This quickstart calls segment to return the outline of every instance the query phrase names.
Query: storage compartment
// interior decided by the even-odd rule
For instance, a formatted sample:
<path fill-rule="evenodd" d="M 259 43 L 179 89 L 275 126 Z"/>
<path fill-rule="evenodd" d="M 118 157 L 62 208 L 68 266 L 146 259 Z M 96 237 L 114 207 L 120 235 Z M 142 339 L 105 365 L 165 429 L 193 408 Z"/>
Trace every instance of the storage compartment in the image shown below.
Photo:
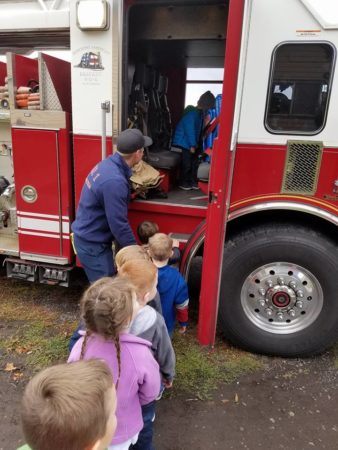
<path fill-rule="evenodd" d="M 71 149 L 70 135 L 71 127 L 70 114 L 71 108 L 70 63 L 40 53 L 37 61 L 17 55 L 8 54 L 11 82 L 9 86 L 11 101 L 11 119 L 16 196 L 18 212 L 19 255 L 24 260 L 66 265 L 72 262 L 73 254 L 70 238 L 70 224 L 74 216 L 73 209 Z M 28 87 L 31 79 L 35 79 L 35 84 L 39 89 L 39 109 L 17 108 L 17 86 L 25 83 Z"/>
<path fill-rule="evenodd" d="M 9 83 L 9 96 L 11 111 L 11 122 L 12 126 L 20 126 L 36 128 L 65 128 L 68 126 L 66 122 L 69 118 L 64 112 L 71 113 L 71 90 L 70 63 L 42 53 L 39 54 L 38 59 L 32 59 L 19 55 L 8 53 L 7 56 L 8 61 Z"/>

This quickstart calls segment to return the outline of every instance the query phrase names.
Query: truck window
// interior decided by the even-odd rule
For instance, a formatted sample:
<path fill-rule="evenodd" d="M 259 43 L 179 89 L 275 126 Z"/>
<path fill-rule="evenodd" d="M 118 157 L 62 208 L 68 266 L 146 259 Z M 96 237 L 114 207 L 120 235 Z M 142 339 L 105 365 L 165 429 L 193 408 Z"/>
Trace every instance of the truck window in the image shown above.
<path fill-rule="evenodd" d="M 189 104 L 196 105 L 198 99 L 203 92 L 209 90 L 216 96 L 222 93 L 223 80 L 224 74 L 224 68 L 187 68 L 186 84 L 185 107 L 189 105 Z"/>
<path fill-rule="evenodd" d="M 279 134 L 302 134 L 313 135 L 318 133 L 324 128 L 329 101 L 335 57 L 335 48 L 329 43 L 288 43 L 277 46 L 273 52 L 270 74 L 270 80 L 266 105 L 265 126 L 270 133 Z"/>

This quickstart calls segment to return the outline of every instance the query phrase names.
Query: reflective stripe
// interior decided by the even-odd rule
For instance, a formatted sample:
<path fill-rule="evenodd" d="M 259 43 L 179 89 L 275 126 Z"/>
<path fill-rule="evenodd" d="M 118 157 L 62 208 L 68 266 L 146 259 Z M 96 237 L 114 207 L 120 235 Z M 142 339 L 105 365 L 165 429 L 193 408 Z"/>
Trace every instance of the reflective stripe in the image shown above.
<path fill-rule="evenodd" d="M 60 231 L 59 227 L 60 227 L 59 221 L 39 219 L 28 218 L 18 216 L 18 226 L 25 229 L 29 230 L 42 231 L 59 233 Z M 62 222 L 62 233 L 69 234 L 69 222 Z"/>

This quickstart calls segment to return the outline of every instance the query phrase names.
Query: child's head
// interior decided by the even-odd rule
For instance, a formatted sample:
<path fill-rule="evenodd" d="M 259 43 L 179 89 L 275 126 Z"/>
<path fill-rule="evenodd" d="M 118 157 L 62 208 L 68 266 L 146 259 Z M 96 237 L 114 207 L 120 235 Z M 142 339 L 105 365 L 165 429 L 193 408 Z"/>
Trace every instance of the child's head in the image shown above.
<path fill-rule="evenodd" d="M 150 258 L 146 250 L 142 247 L 138 245 L 131 245 L 121 249 L 116 255 L 115 258 L 115 262 L 118 272 L 122 265 L 131 260 L 150 260 Z"/>
<path fill-rule="evenodd" d="M 135 288 L 136 293 L 138 302 L 142 305 L 144 305 L 154 298 L 156 294 L 157 280 L 157 268 L 152 262 L 144 260 L 133 260 L 128 262 L 127 262 L 120 268 L 119 272 L 119 276 L 130 281 Z"/>
<path fill-rule="evenodd" d="M 198 101 L 197 106 L 198 108 L 204 111 L 206 111 L 215 107 L 215 100 L 216 102 L 215 96 L 210 92 L 212 91 L 205 91 L 200 97 Z"/>
<path fill-rule="evenodd" d="M 27 386 L 23 395 L 21 412 L 22 424 L 25 438 L 32 450 L 103 450 L 110 444 L 116 428 L 116 394 L 110 371 L 104 362 L 99 360 L 90 360 L 54 366 L 46 369 L 34 376 Z"/>
<path fill-rule="evenodd" d="M 168 260 L 172 256 L 173 240 L 167 235 L 163 233 L 157 233 L 149 239 L 149 245 L 148 249 L 150 257 L 157 262 L 164 262 Z"/>
<path fill-rule="evenodd" d="M 133 310 L 133 298 L 135 298 L 135 291 L 132 285 L 125 280 L 117 277 L 114 278 L 104 277 L 92 284 L 85 292 L 81 300 L 81 312 L 86 325 L 87 330 L 92 333 L 96 333 L 107 339 L 111 339 L 116 340 L 121 332 L 128 326 L 132 318 Z"/>
<path fill-rule="evenodd" d="M 136 294 L 133 286 L 127 280 L 116 277 L 114 278 L 106 277 L 97 281 L 90 286 L 84 294 L 81 303 L 81 307 L 82 315 L 86 325 L 87 332 L 82 344 L 81 355 L 81 359 L 84 358 L 85 354 L 88 337 L 91 333 L 96 333 L 108 340 L 114 341 L 118 365 L 118 373 L 116 383 L 116 390 L 118 387 L 121 370 L 121 356 L 119 334 L 126 329 L 127 329 L 132 319 L 134 308 L 134 302 L 136 302 Z"/>
<path fill-rule="evenodd" d="M 145 222 L 140 223 L 137 228 L 137 234 L 139 239 L 142 244 L 148 244 L 149 238 L 153 236 L 155 234 L 159 232 L 159 228 L 157 224 L 153 222 L 147 221 L 143 221 Z"/>

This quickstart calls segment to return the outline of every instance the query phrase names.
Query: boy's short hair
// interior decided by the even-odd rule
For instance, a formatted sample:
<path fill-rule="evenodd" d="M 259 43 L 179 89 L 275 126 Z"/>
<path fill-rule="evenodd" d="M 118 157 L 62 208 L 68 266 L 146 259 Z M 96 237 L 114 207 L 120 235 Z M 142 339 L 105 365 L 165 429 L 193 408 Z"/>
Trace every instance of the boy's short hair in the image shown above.
<path fill-rule="evenodd" d="M 106 364 L 102 360 L 94 360 L 80 361 L 68 364 L 62 364 L 50 367 L 42 371 L 33 377 L 26 387 L 22 401 L 21 419 L 25 438 L 29 446 L 34 450 L 76 450 L 89 448 L 105 435 L 108 421 L 111 411 L 111 406 L 107 400 L 107 393 L 113 386 L 112 374 Z"/>
<path fill-rule="evenodd" d="M 164 261 L 168 259 L 172 256 L 173 240 L 167 235 L 163 233 L 157 233 L 149 239 L 149 243 L 148 250 L 150 255 L 154 260 L 159 261 Z"/>
<path fill-rule="evenodd" d="M 159 228 L 157 224 L 153 222 L 149 221 L 145 221 L 141 223 L 140 223 L 137 228 L 137 234 L 139 239 L 142 244 L 148 244 L 149 238 L 153 236 L 155 234 L 159 232 Z"/>
<path fill-rule="evenodd" d="M 115 263 L 118 268 L 122 267 L 122 265 L 131 260 L 150 260 L 150 258 L 147 252 L 142 246 L 136 245 L 130 245 L 119 250 L 115 257 Z"/>
<path fill-rule="evenodd" d="M 119 272 L 119 276 L 128 280 L 133 285 L 138 296 L 142 296 L 151 290 L 156 280 L 157 268 L 151 261 L 139 260 L 131 260 L 133 261 L 126 262 L 121 268 Z"/>

